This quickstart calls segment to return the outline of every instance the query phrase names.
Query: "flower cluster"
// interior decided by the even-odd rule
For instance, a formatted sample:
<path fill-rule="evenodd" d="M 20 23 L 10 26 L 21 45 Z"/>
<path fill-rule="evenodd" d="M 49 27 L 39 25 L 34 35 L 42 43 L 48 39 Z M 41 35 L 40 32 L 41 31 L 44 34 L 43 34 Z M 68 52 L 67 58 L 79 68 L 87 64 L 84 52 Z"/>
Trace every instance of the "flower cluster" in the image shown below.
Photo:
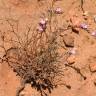
<path fill-rule="evenodd" d="M 59 7 L 57 8 L 56 8 L 54 12 L 56 13 L 54 14 L 62 14 L 63 12 L 61 8 Z"/>
<path fill-rule="evenodd" d="M 88 29 L 88 25 L 84 23 L 83 22 L 80 26 L 80 28 L 85 29 L 83 30 L 87 30 Z M 91 32 L 91 35 L 95 37 L 96 37 L 96 31 L 92 31 L 94 32 Z"/>
<path fill-rule="evenodd" d="M 88 25 L 84 23 L 83 22 L 80 26 L 80 28 L 85 29 L 85 31 L 88 27 Z"/>
<path fill-rule="evenodd" d="M 46 30 L 47 26 L 48 18 L 43 19 L 43 18 L 39 21 L 39 25 L 37 29 L 39 32 L 44 32 Z"/>

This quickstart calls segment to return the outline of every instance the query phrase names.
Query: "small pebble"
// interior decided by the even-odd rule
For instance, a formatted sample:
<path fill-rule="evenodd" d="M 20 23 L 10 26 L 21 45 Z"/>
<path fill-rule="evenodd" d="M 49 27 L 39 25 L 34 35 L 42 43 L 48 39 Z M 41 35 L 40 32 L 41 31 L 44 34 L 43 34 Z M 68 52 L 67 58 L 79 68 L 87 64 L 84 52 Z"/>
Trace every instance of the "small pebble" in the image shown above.
<path fill-rule="evenodd" d="M 89 14 L 88 10 L 87 12 L 86 10 L 83 14 L 83 16 L 88 16 Z"/>
<path fill-rule="evenodd" d="M 69 34 L 65 34 L 63 37 L 63 41 L 66 47 L 72 47 L 70 48 L 74 47 L 74 37 L 73 36 Z"/>
<path fill-rule="evenodd" d="M 90 70 L 93 72 L 95 72 L 96 70 L 96 63 L 94 63 L 92 64 L 91 62 L 90 66 Z"/>
<path fill-rule="evenodd" d="M 94 21 L 96 24 L 96 14 L 94 17 Z"/>
<path fill-rule="evenodd" d="M 46 24 L 48 22 L 48 18 L 45 18 Z"/>
<path fill-rule="evenodd" d="M 90 34 L 95 37 L 96 37 L 96 31 L 95 31 Z"/>
<path fill-rule="evenodd" d="M 68 52 L 72 55 L 76 55 L 77 53 L 77 48 L 73 48 Z"/>
<path fill-rule="evenodd" d="M 76 59 L 77 58 L 73 55 L 69 57 L 68 58 L 67 60 L 68 64 L 72 64 L 75 63 Z"/>

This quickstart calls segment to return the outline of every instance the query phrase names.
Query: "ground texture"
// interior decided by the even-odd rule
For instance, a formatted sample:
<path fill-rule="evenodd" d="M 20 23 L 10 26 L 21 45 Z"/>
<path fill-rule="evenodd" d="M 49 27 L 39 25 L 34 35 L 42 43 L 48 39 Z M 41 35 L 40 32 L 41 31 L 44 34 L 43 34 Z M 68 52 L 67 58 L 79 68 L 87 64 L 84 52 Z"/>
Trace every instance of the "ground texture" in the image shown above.
<path fill-rule="evenodd" d="M 83 23 L 86 23 L 88 26 L 88 30 L 80 28 L 76 28 L 77 31 L 75 32 L 71 30 L 69 30 L 62 32 L 62 35 L 66 33 L 71 35 L 74 38 L 69 37 L 64 39 L 66 43 L 71 42 L 71 46 L 75 46 L 73 47 L 76 48 L 76 55 L 73 57 L 69 58 L 69 61 L 67 62 L 74 62 L 74 66 L 79 68 L 84 76 L 86 76 L 86 80 L 83 79 L 76 71 L 71 68 L 70 68 L 64 72 L 64 76 L 63 81 L 71 86 L 71 89 L 69 89 L 64 86 L 59 86 L 55 89 L 52 92 L 49 96 L 96 96 L 96 72 L 95 74 L 96 68 L 96 33 L 94 36 L 90 35 L 95 31 L 96 32 L 96 21 L 94 17 L 96 17 L 96 1 L 94 0 L 57 0 L 57 1 L 54 8 L 59 7 L 62 9 L 63 13 L 56 17 L 58 21 L 58 26 L 65 28 L 68 24 L 68 20 L 69 22 L 71 19 L 72 26 L 77 26 Z M 8 19 L 9 20 L 10 18 L 15 21 L 11 23 L 14 24 L 16 27 L 16 23 L 19 19 L 19 27 L 18 29 L 20 33 L 17 33 L 22 35 L 25 30 L 26 32 L 26 26 L 29 25 L 33 25 L 31 26 L 35 27 L 41 15 L 41 13 L 43 14 L 47 9 L 46 7 L 48 3 L 45 2 L 51 2 L 51 0 L 40 0 L 42 1 L 36 0 L 0 0 L 0 31 L 2 31 L 6 33 L 8 36 L 7 30 L 9 27 L 8 22 L 4 22 Z M 0 96 L 15 96 L 17 88 L 20 86 L 20 79 L 12 70 L 6 63 L 2 63 L 4 64 L 0 64 Z M 36 90 L 31 88 L 31 86 L 27 84 L 25 89 L 22 92 L 21 96 L 38 96 L 40 95 Z M 67 41 L 68 38 L 74 39 L 74 44 L 72 44 L 73 40 L 71 40 Z M 3 52 L 1 47 L 0 56 L 2 57 Z M 6 44 L 6 48 L 8 48 L 12 45 Z M 60 50 L 61 54 L 63 51 L 64 50 Z M 64 62 L 62 59 L 62 64 L 64 64 Z M 10 33 L 9 36 L 8 38 L 10 38 Z M 2 43 L 1 40 L 0 43 Z"/>

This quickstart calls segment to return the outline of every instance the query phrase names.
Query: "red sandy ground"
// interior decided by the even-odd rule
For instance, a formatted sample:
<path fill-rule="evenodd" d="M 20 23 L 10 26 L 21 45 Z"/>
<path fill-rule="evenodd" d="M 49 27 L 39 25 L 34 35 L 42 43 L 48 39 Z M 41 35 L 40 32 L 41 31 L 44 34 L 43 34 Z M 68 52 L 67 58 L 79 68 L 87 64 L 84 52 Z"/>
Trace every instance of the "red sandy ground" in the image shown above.
<path fill-rule="evenodd" d="M 83 80 L 75 71 L 71 69 L 67 71 L 63 74 L 65 74 L 64 82 L 66 82 L 72 86 L 71 90 L 70 90 L 63 86 L 59 86 L 58 88 L 53 90 L 51 94 L 48 96 L 96 96 L 96 87 L 93 82 L 96 81 L 96 73 L 92 74 L 91 73 L 88 66 L 92 63 L 92 64 L 96 64 L 96 38 L 95 38 L 85 31 L 83 30 L 79 30 L 80 32 L 80 34 L 78 35 L 74 33 L 72 33 L 75 39 L 75 47 L 77 47 L 78 53 L 76 57 L 76 60 L 74 65 L 80 68 L 82 72 L 87 78 L 86 80 Z M 25 26 L 28 24 L 33 24 L 33 26 L 38 22 L 41 12 L 44 12 L 46 9 L 46 3 L 40 4 L 40 2 L 38 6 L 37 1 L 38 0 L 25 0 L 19 1 L 21 0 L 0 0 L 0 20 L 5 18 L 9 18 L 11 17 L 14 19 L 20 19 L 20 22 L 19 29 L 22 33 L 25 29 Z M 16 88 L 19 87 L 20 83 L 19 77 L 16 77 L 16 74 L 9 68 L 7 64 L 0 64 L 0 96 L 15 96 L 16 92 Z M 57 17 L 58 19 L 59 25 L 62 26 L 62 22 L 71 18 L 73 19 L 73 23 L 77 23 L 74 21 L 80 21 L 81 24 L 84 20 L 81 9 L 78 7 L 80 4 L 80 0 L 60 0 L 56 5 L 57 7 L 61 7 L 64 12 L 62 16 Z M 87 11 L 88 11 L 87 24 L 90 25 L 90 30 L 92 31 L 96 29 L 96 23 L 94 23 L 93 16 L 96 15 L 96 1 L 94 0 L 84 0 L 84 10 Z M 26 87 L 23 92 L 25 95 L 23 96 L 39 96 L 39 94 L 33 89 L 28 85 L 28 87 L 26 84 Z M 0 22 L 0 30 L 6 30 L 6 23 L 2 24 Z M 72 17 L 74 16 L 72 15 L 77 15 L 76 19 Z M 96 68 L 96 65 L 92 66 L 92 67 Z M 44 1 L 48 1 L 48 0 L 46 0 Z M 6 47 L 8 47 L 7 44 Z M 26 1 L 24 2 L 21 1 Z M 49 1 L 50 2 L 50 0 Z"/>

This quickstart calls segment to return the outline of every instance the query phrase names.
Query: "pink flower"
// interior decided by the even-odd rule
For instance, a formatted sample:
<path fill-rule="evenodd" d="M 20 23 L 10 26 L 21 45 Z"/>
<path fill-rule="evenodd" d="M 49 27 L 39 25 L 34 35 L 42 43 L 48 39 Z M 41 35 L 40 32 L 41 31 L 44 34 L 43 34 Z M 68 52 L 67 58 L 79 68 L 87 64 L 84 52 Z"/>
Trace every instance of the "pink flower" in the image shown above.
<path fill-rule="evenodd" d="M 58 7 L 57 9 L 56 7 L 55 13 L 58 14 L 62 14 L 63 13 L 62 9 Z"/>
<path fill-rule="evenodd" d="M 48 22 L 48 18 L 45 18 L 46 24 Z"/>
<path fill-rule="evenodd" d="M 39 25 L 45 25 L 46 23 L 47 22 L 43 19 L 41 19 L 39 23 Z"/>
<path fill-rule="evenodd" d="M 44 31 L 42 27 L 40 26 L 38 26 L 37 29 L 37 31 L 42 32 Z"/>
<path fill-rule="evenodd" d="M 83 23 L 79 26 L 83 29 L 87 29 L 88 27 L 89 26 L 84 23 Z"/>

